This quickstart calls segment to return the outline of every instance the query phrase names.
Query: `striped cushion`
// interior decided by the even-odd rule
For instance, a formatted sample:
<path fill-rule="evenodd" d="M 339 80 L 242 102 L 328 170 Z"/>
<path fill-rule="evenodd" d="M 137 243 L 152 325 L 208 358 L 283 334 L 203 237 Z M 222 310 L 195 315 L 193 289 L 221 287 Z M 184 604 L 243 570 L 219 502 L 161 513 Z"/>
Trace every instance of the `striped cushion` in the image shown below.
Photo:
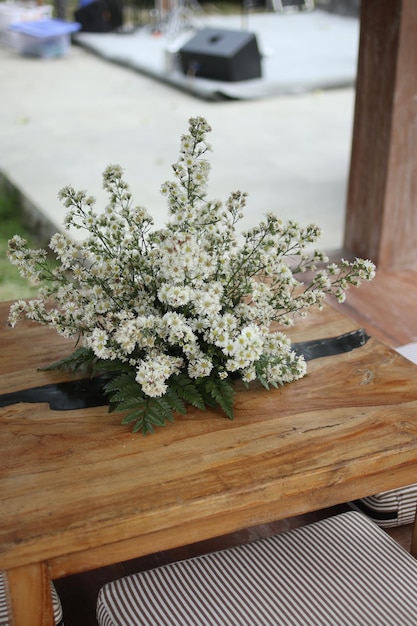
<path fill-rule="evenodd" d="M 362 514 L 352 511 L 307 526 L 249 544 L 175 563 L 124 578 L 106 585 L 100 591 L 97 606 L 97 618 L 100 626 L 344 626 L 409 626 L 417 624 L 417 562 L 382 530 Z"/>
<path fill-rule="evenodd" d="M 413 342 L 413 343 L 406 344 L 402 346 L 395 348 L 395 350 L 401 354 L 406 358 L 416 364 L 417 364 L 417 342 Z"/>
<path fill-rule="evenodd" d="M 417 484 L 413 484 L 406 487 L 401 488 L 379 493 L 373 496 L 368 497 L 349 503 L 352 507 L 364 513 L 368 516 L 380 526 L 386 528 L 404 525 L 412 523 L 415 518 L 417 502 Z"/>
<path fill-rule="evenodd" d="M 2 572 L 0 572 L 0 626 L 9 626 L 10 622 L 8 613 L 6 597 L 5 578 Z M 58 596 L 55 587 L 51 582 L 51 587 L 53 603 L 55 626 L 64 626 L 62 610 L 61 603 Z"/>

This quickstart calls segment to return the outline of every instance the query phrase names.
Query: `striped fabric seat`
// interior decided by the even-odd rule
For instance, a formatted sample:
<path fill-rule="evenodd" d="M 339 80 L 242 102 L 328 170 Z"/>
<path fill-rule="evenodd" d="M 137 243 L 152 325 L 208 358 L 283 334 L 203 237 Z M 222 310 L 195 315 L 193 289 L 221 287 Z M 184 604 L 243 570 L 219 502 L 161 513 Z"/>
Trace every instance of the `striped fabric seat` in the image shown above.
<path fill-rule="evenodd" d="M 167 565 L 109 583 L 100 590 L 97 606 L 97 618 L 100 626 L 351 626 L 417 626 L 417 561 L 362 513 L 351 511 L 307 526 L 249 544 Z"/>
<path fill-rule="evenodd" d="M 406 487 L 401 488 L 379 493 L 373 496 L 368 497 L 349 503 L 353 508 L 364 513 L 380 526 L 386 528 L 404 525 L 412 523 L 415 518 L 417 503 L 417 484 L 413 484 Z"/>
<path fill-rule="evenodd" d="M 412 342 L 396 348 L 394 349 L 398 352 L 403 356 L 412 362 L 416 364 L 417 364 L 417 342 Z"/>
<path fill-rule="evenodd" d="M 0 626 L 9 626 L 10 622 L 10 617 L 8 611 L 6 596 L 5 578 L 3 573 L 0 571 Z M 61 603 L 55 588 L 51 582 L 52 597 L 53 601 L 54 616 L 55 626 L 64 626 L 62 610 Z"/>

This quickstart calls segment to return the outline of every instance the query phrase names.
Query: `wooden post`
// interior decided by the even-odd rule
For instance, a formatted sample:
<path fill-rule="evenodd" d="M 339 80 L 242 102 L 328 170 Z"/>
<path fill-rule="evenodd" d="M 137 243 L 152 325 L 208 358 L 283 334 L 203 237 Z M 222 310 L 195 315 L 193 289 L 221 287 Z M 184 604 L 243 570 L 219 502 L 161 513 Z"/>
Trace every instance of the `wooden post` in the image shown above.
<path fill-rule="evenodd" d="M 357 255 L 372 259 L 379 268 L 396 269 L 417 267 L 417 0 L 362 0 L 361 11 L 360 40 L 353 138 L 347 202 L 344 247 Z"/>

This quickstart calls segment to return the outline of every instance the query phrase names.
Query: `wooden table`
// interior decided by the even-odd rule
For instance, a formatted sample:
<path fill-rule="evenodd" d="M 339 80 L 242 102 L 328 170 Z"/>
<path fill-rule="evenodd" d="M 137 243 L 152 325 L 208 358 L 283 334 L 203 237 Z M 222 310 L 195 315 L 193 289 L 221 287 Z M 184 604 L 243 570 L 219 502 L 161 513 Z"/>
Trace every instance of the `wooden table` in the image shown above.
<path fill-rule="evenodd" d="M 47 404 L 17 404 L 0 409 L 0 569 L 7 571 L 13 605 L 15 626 L 50 626 L 52 622 L 48 580 L 217 536 L 248 527 L 326 507 L 417 481 L 417 367 L 372 338 L 365 346 L 348 353 L 309 362 L 309 376 L 279 390 L 266 391 L 261 388 L 238 392 L 234 422 L 214 412 L 193 410 L 169 426 L 146 438 L 120 425 L 120 414 L 108 414 L 106 407 L 63 412 L 51 411 Z M 58 372 L 40 372 L 35 369 L 71 352 L 73 346 L 48 329 L 24 321 L 14 329 L 7 328 L 7 305 L 0 305 L 0 394 L 63 379 Z M 296 341 L 335 336 L 354 329 L 356 324 L 329 307 L 318 315 L 311 315 L 291 332 Z"/>

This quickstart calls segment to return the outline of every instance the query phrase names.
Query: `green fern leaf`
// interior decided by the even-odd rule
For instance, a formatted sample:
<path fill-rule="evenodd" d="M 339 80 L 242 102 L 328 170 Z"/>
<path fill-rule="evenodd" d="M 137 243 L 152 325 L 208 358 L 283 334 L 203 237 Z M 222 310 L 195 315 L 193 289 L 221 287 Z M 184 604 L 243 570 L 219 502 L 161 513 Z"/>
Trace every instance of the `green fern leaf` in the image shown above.
<path fill-rule="evenodd" d="M 263 375 L 264 374 L 258 373 L 257 374 L 257 380 L 268 390 L 270 389 L 269 384 Z"/>
<path fill-rule="evenodd" d="M 175 388 L 170 384 L 169 388 L 163 397 L 169 405 L 171 409 L 178 412 L 182 414 L 186 414 L 186 408 L 182 399 L 178 396 Z"/>
<path fill-rule="evenodd" d="M 152 398 L 145 396 L 140 386 L 133 377 L 131 372 L 123 371 L 105 384 L 105 392 L 109 398 L 109 412 L 124 412 L 122 424 L 133 424 L 132 432 L 141 432 L 145 435 L 154 431 L 156 427 L 165 426 L 167 421 L 173 422 L 173 412 L 186 414 L 186 404 L 190 404 L 200 409 L 204 410 L 206 406 L 220 407 L 229 418 L 233 420 L 233 407 L 234 389 L 230 383 L 215 376 L 208 378 L 192 380 L 181 374 L 171 377 L 167 391 L 163 396 Z"/>
<path fill-rule="evenodd" d="M 126 424 L 128 424 L 132 422 L 136 422 L 140 421 L 143 417 L 143 412 L 138 410 L 136 411 L 132 411 L 128 413 L 122 418 L 121 423 L 125 425 Z"/>
<path fill-rule="evenodd" d="M 161 427 L 165 426 L 167 417 L 162 411 L 161 413 L 160 407 L 152 403 L 150 406 L 148 406 L 144 417 L 147 423 L 151 423 L 152 425 Z M 172 415 L 171 413 L 169 421 L 173 422 Z"/>
<path fill-rule="evenodd" d="M 109 395 L 115 392 L 129 393 L 129 390 L 133 391 L 138 389 L 141 393 L 141 388 L 132 377 L 126 373 L 113 377 L 106 385 L 105 388 L 105 393 L 109 394 Z"/>
<path fill-rule="evenodd" d="M 129 372 L 131 369 L 128 364 L 118 360 L 111 360 L 113 361 L 106 360 L 102 360 L 98 359 L 100 360 L 95 361 L 93 365 L 95 371 L 115 373 L 114 374 L 121 372 Z"/>
<path fill-rule="evenodd" d="M 144 435 L 155 432 L 152 424 L 146 417 L 146 413 L 139 411 L 133 411 L 129 413 L 124 416 L 121 422 L 123 424 L 129 424 L 134 422 L 132 429 L 132 433 L 135 433 L 141 431 Z"/>
<path fill-rule="evenodd" d="M 155 416 L 159 415 L 173 422 L 172 413 L 172 408 L 170 404 L 166 399 L 166 394 L 162 397 L 152 398 L 148 400 L 148 409 L 151 414 Z"/>
<path fill-rule="evenodd" d="M 166 421 L 173 421 L 173 417 L 170 405 L 164 398 L 142 398 L 139 409 L 138 407 L 123 417 L 122 424 L 134 423 L 132 430 L 133 433 L 141 431 L 145 435 L 154 432 L 155 427 L 162 427 L 166 425 Z"/>
<path fill-rule="evenodd" d="M 205 386 L 207 391 L 224 412 L 230 419 L 234 418 L 233 408 L 234 390 L 233 386 L 226 380 L 221 379 L 217 377 L 211 377 L 206 381 Z"/>
<path fill-rule="evenodd" d="M 195 382 L 185 375 L 180 374 L 171 378 L 170 384 L 170 388 L 176 393 L 177 397 L 181 398 L 184 402 L 202 410 L 206 409 L 206 404 L 201 393 L 197 388 L 198 382 Z"/>
<path fill-rule="evenodd" d="M 131 397 L 119 400 L 112 397 L 112 402 L 117 403 L 117 407 L 116 411 L 119 412 L 135 410 L 140 410 L 140 407 L 144 404 L 145 400 L 139 397 Z"/>
<path fill-rule="evenodd" d="M 72 354 L 57 361 L 44 368 L 40 368 L 41 371 L 60 370 L 65 370 L 71 372 L 82 370 L 91 370 L 94 362 L 96 358 L 92 350 L 84 347 L 80 347 L 73 352 Z"/>

